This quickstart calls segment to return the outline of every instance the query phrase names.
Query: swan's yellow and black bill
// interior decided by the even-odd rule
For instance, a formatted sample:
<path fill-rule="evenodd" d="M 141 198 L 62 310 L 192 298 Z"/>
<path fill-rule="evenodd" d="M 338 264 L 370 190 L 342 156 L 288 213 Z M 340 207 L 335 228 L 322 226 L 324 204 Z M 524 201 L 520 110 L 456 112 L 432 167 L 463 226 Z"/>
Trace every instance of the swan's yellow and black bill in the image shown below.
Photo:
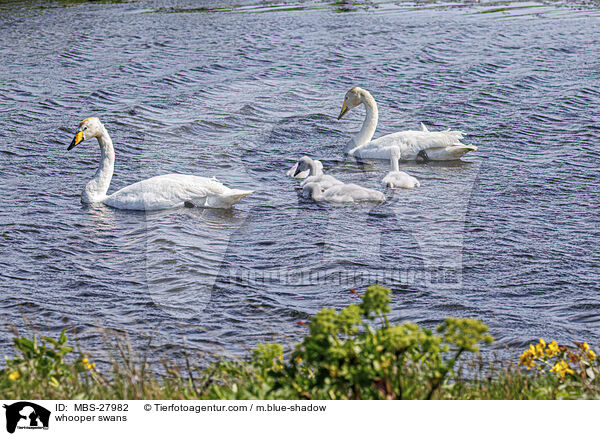
<path fill-rule="evenodd" d="M 344 101 L 343 104 L 341 111 L 337 119 L 339 120 L 340 119 L 349 111 L 349 109 L 346 103 L 346 101 Z"/>
<path fill-rule="evenodd" d="M 75 135 L 67 150 L 71 150 L 72 149 L 76 146 L 83 141 L 83 131 L 80 131 L 75 134 Z"/>

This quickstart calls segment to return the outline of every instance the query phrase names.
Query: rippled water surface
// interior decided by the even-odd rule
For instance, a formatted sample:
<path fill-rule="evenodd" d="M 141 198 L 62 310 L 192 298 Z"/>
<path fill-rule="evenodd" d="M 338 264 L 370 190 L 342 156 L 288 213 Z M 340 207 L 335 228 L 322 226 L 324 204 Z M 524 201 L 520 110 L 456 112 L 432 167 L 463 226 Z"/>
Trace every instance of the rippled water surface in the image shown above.
<path fill-rule="evenodd" d="M 6 347 L 12 335 L 8 327 L 32 321 L 42 332 L 55 334 L 65 326 L 75 328 L 83 348 L 92 349 L 101 342 L 96 327 L 119 327 L 139 342 L 148 333 L 159 333 L 161 345 L 183 344 L 204 351 L 242 352 L 262 340 L 295 341 L 304 330 L 295 324 L 325 306 L 341 307 L 357 300 L 348 290 L 377 280 L 393 288 L 393 318 L 434 325 L 447 316 L 476 317 L 488 323 L 499 345 L 520 346 L 538 337 L 600 341 L 599 242 L 600 52 L 600 13 L 598 7 L 531 3 L 319 3 L 245 4 L 143 1 L 130 3 L 14 2 L 0 4 L 0 255 L 2 343 Z M 380 106 L 378 135 L 426 124 L 432 129 L 461 128 L 480 149 L 453 163 L 401 164 L 402 168 L 421 180 L 422 187 L 411 191 L 386 191 L 386 205 L 353 207 L 323 206 L 301 199 L 296 183 L 284 173 L 303 153 L 322 160 L 327 172 L 380 190 L 387 162 L 357 162 L 344 156 L 343 146 L 362 121 L 362 107 L 336 121 L 345 91 L 356 84 L 372 91 Z M 111 192 L 144 177 L 170 172 L 215 176 L 228 185 L 257 191 L 229 211 L 186 209 L 144 213 L 81 205 L 78 194 L 98 166 L 99 148 L 92 140 L 67 153 L 66 148 L 81 118 L 98 115 L 114 139 L 117 157 Z"/>

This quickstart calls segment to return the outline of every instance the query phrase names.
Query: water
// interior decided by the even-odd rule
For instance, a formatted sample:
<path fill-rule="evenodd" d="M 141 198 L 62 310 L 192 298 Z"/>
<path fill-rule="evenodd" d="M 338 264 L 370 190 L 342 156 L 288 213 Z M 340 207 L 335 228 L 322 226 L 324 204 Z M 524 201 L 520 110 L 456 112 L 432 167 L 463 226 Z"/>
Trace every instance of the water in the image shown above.
<path fill-rule="evenodd" d="M 12 336 L 9 326 L 33 323 L 45 334 L 55 334 L 66 326 L 75 332 L 82 347 L 91 351 L 103 343 L 98 326 L 125 330 L 141 347 L 148 333 L 170 354 L 179 344 L 205 352 L 241 353 L 262 340 L 296 341 L 305 330 L 296 324 L 325 306 L 341 307 L 358 299 L 347 290 L 377 280 L 393 288 L 392 319 L 417 321 L 432 326 L 447 316 L 476 317 L 489 324 L 499 346 L 520 347 L 538 338 L 600 341 L 598 177 L 600 98 L 599 90 L 600 10 L 595 4 L 484 3 L 249 3 L 241 4 L 178 2 L 176 9 L 157 1 L 125 3 L 12 2 L 0 4 L 0 184 L 1 345 L 6 348 Z M 402 164 L 402 168 L 420 179 L 423 187 L 410 191 L 387 191 L 387 204 L 345 208 L 317 205 L 299 198 L 297 184 L 284 173 L 303 153 L 321 159 L 329 173 L 378 189 L 389 165 L 384 162 L 356 162 L 343 156 L 344 143 L 361 124 L 364 111 L 357 107 L 343 121 L 336 121 L 345 91 L 356 84 L 371 91 L 381 107 L 378 135 L 426 124 L 432 129 L 463 129 L 480 149 L 456 163 Z M 117 159 L 111 191 L 146 177 L 169 172 L 215 176 L 232 187 L 257 190 L 230 211 L 187 209 L 146 213 L 80 205 L 79 192 L 98 166 L 98 147 L 90 141 L 67 153 L 77 122 L 90 115 L 99 116 L 115 140 Z"/>

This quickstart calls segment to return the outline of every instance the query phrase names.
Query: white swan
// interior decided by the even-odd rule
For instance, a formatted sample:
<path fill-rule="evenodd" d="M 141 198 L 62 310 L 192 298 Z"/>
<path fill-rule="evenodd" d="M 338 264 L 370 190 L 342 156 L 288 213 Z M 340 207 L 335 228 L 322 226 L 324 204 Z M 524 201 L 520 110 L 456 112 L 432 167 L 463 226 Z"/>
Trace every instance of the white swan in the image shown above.
<path fill-rule="evenodd" d="M 228 208 L 254 191 L 231 189 L 214 179 L 190 175 L 176 174 L 170 174 L 153 177 L 133 184 L 121 189 L 110 195 L 106 195 L 113 175 L 115 155 L 112 141 L 106 129 L 97 117 L 90 117 L 81 122 L 74 138 L 68 148 L 69 151 L 83 141 L 96 137 L 101 150 L 101 160 L 99 168 L 93 178 L 86 185 L 81 195 L 81 202 L 86 203 L 103 203 L 109 206 L 121 209 L 138 210 L 157 210 L 173 208 L 188 205 L 215 208 Z"/>
<path fill-rule="evenodd" d="M 420 186 L 420 182 L 415 177 L 411 176 L 405 172 L 400 171 L 398 162 L 401 156 L 400 148 L 396 147 L 392 147 L 391 152 L 391 162 L 392 170 L 384 177 L 382 181 L 387 187 L 396 188 L 402 188 L 409 189 Z"/>
<path fill-rule="evenodd" d="M 459 131 L 450 131 L 430 132 L 422 125 L 422 131 L 403 131 L 390 134 L 372 140 L 378 121 L 378 109 L 374 98 L 368 91 L 355 86 L 346 93 L 343 104 L 338 120 L 342 118 L 348 111 L 363 103 L 366 110 L 366 116 L 361 129 L 357 135 L 348 142 L 345 152 L 357 158 L 374 159 L 387 159 L 391 157 L 390 148 L 396 146 L 400 148 L 403 160 L 455 160 L 472 150 L 477 150 L 476 146 L 463 144 L 459 141 L 463 138 L 463 133 Z"/>
<path fill-rule="evenodd" d="M 322 170 L 322 165 L 320 161 L 316 161 L 307 156 L 303 156 L 298 162 L 295 174 L 309 170 L 308 177 L 301 182 L 301 187 L 309 183 L 319 183 L 322 189 L 327 189 L 332 186 L 344 183 L 332 176 L 324 174 Z"/>
<path fill-rule="evenodd" d="M 309 176 L 310 170 L 308 168 L 302 171 L 298 172 L 297 169 L 300 162 L 301 161 L 297 161 L 286 173 L 286 175 L 293 178 L 301 180 L 301 179 L 305 179 Z M 316 171 L 322 171 L 323 167 L 322 163 L 318 160 L 313 160 L 316 166 Z"/>
<path fill-rule="evenodd" d="M 303 195 L 317 202 L 329 202 L 343 204 L 348 204 L 362 202 L 385 202 L 385 198 L 384 194 L 373 189 L 365 188 L 355 184 L 347 184 L 343 183 L 334 185 L 327 189 L 323 189 L 321 185 L 315 182 L 304 184 L 303 191 Z"/>

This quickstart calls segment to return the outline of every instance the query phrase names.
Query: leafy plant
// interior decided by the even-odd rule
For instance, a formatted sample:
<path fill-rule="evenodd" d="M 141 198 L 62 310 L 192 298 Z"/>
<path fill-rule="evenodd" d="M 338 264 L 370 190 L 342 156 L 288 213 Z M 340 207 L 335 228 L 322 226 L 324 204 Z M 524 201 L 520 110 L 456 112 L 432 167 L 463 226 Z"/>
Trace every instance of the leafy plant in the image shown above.
<path fill-rule="evenodd" d="M 68 353 L 72 351 L 72 347 L 66 345 L 67 339 L 64 329 L 57 340 L 49 337 L 43 337 L 39 338 L 35 333 L 32 340 L 24 337 L 15 337 L 13 340 L 16 350 L 22 355 L 11 359 L 7 359 L 7 367 L 4 371 L 11 380 L 28 379 L 34 377 L 40 381 L 45 380 L 54 385 L 57 386 L 62 378 L 70 378 L 72 375 L 71 367 L 64 362 L 64 356 Z"/>
<path fill-rule="evenodd" d="M 332 309 L 324 309 L 311 320 L 310 332 L 292 354 L 293 359 L 289 373 L 295 385 L 302 388 L 302 396 L 309 398 L 393 399 L 398 398 L 431 398 L 453 370 L 457 359 L 464 351 L 477 352 L 479 343 L 492 341 L 492 337 L 486 334 L 488 327 L 476 320 L 447 319 L 437 330 L 442 335 L 437 335 L 431 330 L 413 323 L 390 325 L 386 314 L 390 311 L 390 290 L 377 284 L 367 288 L 360 305 L 350 305 L 338 313 Z M 378 320 L 380 325 L 372 325 L 372 320 Z M 299 360 L 302 364 L 293 364 Z"/>
<path fill-rule="evenodd" d="M 367 288 L 360 305 L 351 304 L 340 311 L 330 308 L 323 309 L 312 318 L 308 327 L 310 331 L 285 361 L 282 354 L 283 348 L 278 344 L 260 344 L 245 367 L 222 362 L 214 366 L 220 382 L 212 385 L 208 396 L 218 398 L 296 398 L 319 399 L 377 399 L 432 398 L 454 370 L 458 358 L 464 352 L 477 352 L 480 344 L 492 342 L 487 326 L 476 320 L 448 319 L 438 327 L 437 333 L 413 323 L 390 325 L 387 315 L 390 311 L 390 289 L 375 285 Z"/>
<path fill-rule="evenodd" d="M 45 336 L 39 337 L 35 333 L 32 339 L 24 337 L 18 337 L 13 338 L 14 347 L 20 355 L 18 355 L 11 359 L 6 358 L 6 368 L 0 371 L 0 378 L 20 387 L 23 393 L 31 392 L 31 390 L 41 386 L 61 390 L 79 382 L 78 373 L 86 373 L 83 377 L 89 377 L 95 368 L 95 364 L 90 362 L 86 357 L 81 356 L 73 362 L 65 362 L 65 356 L 73 351 L 73 347 L 67 345 L 67 336 L 64 329 L 56 340 Z"/>

